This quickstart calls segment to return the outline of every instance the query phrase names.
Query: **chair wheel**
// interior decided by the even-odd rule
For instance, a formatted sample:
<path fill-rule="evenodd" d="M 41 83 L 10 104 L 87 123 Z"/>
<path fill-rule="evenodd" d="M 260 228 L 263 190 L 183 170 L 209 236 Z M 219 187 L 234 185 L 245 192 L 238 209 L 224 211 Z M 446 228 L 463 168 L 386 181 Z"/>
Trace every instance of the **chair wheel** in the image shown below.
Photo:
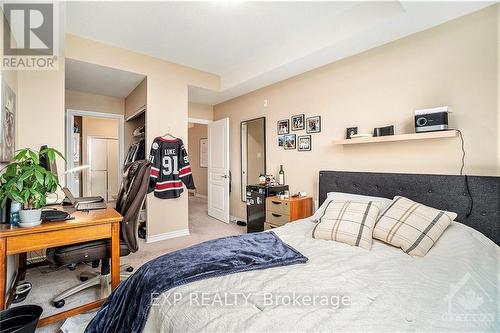
<path fill-rule="evenodd" d="M 81 282 L 84 282 L 88 280 L 89 278 L 85 276 L 80 276 L 79 278 Z"/>
<path fill-rule="evenodd" d="M 129 267 L 125 270 L 128 272 L 133 272 L 134 268 L 133 267 Z"/>
<path fill-rule="evenodd" d="M 76 268 L 76 264 L 71 264 L 66 267 L 71 271 L 74 271 Z"/>
<path fill-rule="evenodd" d="M 64 299 L 56 302 L 53 302 L 53 304 L 56 308 L 60 308 L 64 306 L 65 305 L 65 301 Z"/>

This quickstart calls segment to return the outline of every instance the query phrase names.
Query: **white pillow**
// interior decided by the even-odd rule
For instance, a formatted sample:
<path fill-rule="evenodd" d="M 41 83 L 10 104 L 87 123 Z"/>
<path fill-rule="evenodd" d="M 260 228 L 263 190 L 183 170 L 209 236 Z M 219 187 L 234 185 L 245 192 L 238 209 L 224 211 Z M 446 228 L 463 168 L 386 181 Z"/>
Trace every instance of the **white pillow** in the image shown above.
<path fill-rule="evenodd" d="M 375 222 L 379 214 L 379 207 L 371 201 L 367 203 L 361 202 L 332 200 L 326 208 L 324 214 L 316 225 L 312 231 L 312 237 L 317 239 L 332 240 L 340 242 L 370 250 L 372 246 L 372 236 Z"/>
<path fill-rule="evenodd" d="M 311 218 L 314 221 L 318 221 L 321 217 L 329 201 L 335 200 L 336 201 L 352 201 L 356 202 L 365 203 L 371 202 L 378 207 L 380 214 L 391 204 L 392 200 L 387 198 L 371 196 L 360 195 L 340 192 L 330 192 L 327 194 L 327 198 L 324 202 L 313 215 Z"/>
<path fill-rule="evenodd" d="M 373 233 L 373 237 L 394 246 L 399 247 L 409 255 L 423 257 L 433 246 L 444 232 L 451 222 L 457 217 L 457 213 L 436 209 L 416 202 L 404 197 L 396 196 L 388 209 L 387 209 L 378 217 Z"/>

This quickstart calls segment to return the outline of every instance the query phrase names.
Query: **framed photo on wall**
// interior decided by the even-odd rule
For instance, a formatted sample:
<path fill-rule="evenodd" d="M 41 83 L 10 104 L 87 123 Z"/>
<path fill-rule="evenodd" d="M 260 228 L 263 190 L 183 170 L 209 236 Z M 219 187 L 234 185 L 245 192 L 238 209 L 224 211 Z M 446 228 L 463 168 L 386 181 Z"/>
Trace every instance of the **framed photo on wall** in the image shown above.
<path fill-rule="evenodd" d="M 285 120 L 279 120 L 277 123 L 277 127 L 278 135 L 288 134 L 289 132 L 289 120 L 287 119 Z"/>
<path fill-rule="evenodd" d="M 199 155 L 200 153 L 199 160 L 199 164 L 200 168 L 207 168 L 208 166 L 208 139 L 206 138 L 205 138 L 200 139 Z"/>
<path fill-rule="evenodd" d="M 291 126 L 292 131 L 304 130 L 305 128 L 305 115 L 303 114 L 299 114 L 301 115 L 295 115 L 291 117 Z"/>
<path fill-rule="evenodd" d="M 284 149 L 287 150 L 292 150 L 296 149 L 296 135 L 294 134 L 287 134 L 289 135 L 284 135 Z"/>
<path fill-rule="evenodd" d="M 312 117 L 308 117 L 306 120 L 306 132 L 309 133 L 317 133 L 321 132 L 321 117 L 319 116 L 314 116 Z"/>
<path fill-rule="evenodd" d="M 311 135 L 305 135 L 303 136 L 298 136 L 298 151 L 311 151 Z"/>
<path fill-rule="evenodd" d="M 10 162 L 14 155 L 15 149 L 15 132 L 16 110 L 16 95 L 14 92 L 3 78 L 1 78 L 1 93 L 0 100 L 1 98 L 0 121 L 0 162 L 4 162 L 6 163 Z"/>
<path fill-rule="evenodd" d="M 278 138 L 278 147 L 283 147 L 284 145 L 284 135 L 279 135 Z"/>

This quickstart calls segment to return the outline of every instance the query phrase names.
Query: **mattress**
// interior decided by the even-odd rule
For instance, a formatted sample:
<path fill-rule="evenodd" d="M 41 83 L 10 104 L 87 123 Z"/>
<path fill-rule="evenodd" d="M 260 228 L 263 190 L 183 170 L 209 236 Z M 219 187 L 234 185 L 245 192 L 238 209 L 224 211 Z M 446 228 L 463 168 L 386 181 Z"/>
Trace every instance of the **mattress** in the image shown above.
<path fill-rule="evenodd" d="M 375 240 L 371 251 L 333 241 L 312 239 L 310 235 L 314 223 L 306 218 L 273 230 L 281 239 L 310 259 L 306 264 L 239 273 L 195 282 L 172 289 L 161 295 L 155 295 L 144 332 L 259 332 L 406 331 L 500 331 L 498 313 L 500 262 L 500 248 L 480 233 L 462 224 L 453 222 L 425 257 L 411 257 L 399 249 Z"/>

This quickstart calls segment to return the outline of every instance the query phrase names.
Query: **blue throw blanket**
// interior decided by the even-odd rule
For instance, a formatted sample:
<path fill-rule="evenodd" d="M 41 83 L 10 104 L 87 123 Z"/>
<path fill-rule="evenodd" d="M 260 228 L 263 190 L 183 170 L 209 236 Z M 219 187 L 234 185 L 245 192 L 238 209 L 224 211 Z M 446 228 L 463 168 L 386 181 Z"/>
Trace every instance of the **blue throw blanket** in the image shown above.
<path fill-rule="evenodd" d="M 307 258 L 284 242 L 272 232 L 263 232 L 220 238 L 202 243 L 161 256 L 143 265 L 111 294 L 86 329 L 85 333 L 136 332 L 142 332 L 146 322 L 151 304 L 152 298 L 174 287 L 195 281 L 240 272 L 307 262 Z"/>

